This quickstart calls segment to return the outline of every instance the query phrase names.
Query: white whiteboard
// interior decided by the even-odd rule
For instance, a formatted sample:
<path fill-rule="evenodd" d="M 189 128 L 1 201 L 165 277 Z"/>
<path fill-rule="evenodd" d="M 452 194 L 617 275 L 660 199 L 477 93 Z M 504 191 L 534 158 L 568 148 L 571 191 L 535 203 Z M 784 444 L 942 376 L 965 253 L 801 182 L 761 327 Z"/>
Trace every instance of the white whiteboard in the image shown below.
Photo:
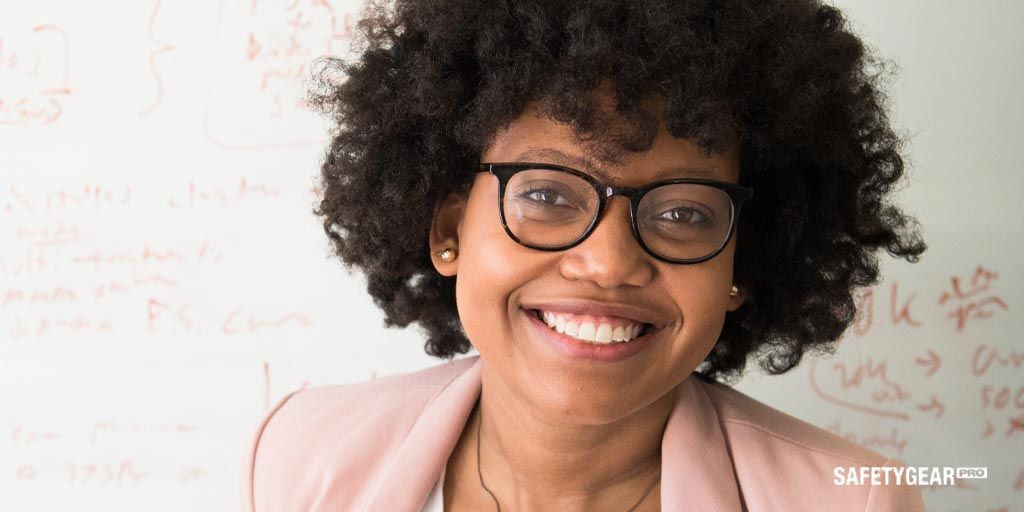
<path fill-rule="evenodd" d="M 0 509 L 7 511 L 236 511 L 243 449 L 268 403 L 301 386 L 357 381 L 438 363 L 424 354 L 420 332 L 386 330 L 361 281 L 334 262 L 312 208 L 318 195 L 314 185 L 327 126 L 298 101 L 310 60 L 326 52 L 345 52 L 359 9 L 357 3 L 284 0 L 2 1 L 0 21 Z M 921 219 L 930 249 L 917 266 L 885 261 L 885 281 L 874 289 L 865 316 L 834 358 L 806 362 L 785 377 L 748 376 L 738 387 L 764 402 L 915 465 L 988 466 L 990 476 L 975 487 L 925 489 L 929 510 L 1024 510 L 1024 362 L 1017 311 L 1024 303 L 1020 154 L 1016 149 L 1021 112 L 1022 40 L 1015 28 L 1024 11 L 1021 3 L 891 2 L 841 2 L 870 43 L 898 61 L 903 71 L 891 90 L 897 126 L 911 134 L 911 180 L 900 202 Z"/>

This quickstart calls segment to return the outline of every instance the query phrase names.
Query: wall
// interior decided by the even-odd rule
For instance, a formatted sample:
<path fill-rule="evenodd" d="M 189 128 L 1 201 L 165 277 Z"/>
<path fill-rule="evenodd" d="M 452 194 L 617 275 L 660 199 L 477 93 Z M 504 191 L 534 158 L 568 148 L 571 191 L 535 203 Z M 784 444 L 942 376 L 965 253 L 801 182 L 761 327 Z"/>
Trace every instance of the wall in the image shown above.
<path fill-rule="evenodd" d="M 359 10 L 357 3 L 290 0 L 97 2 L 4 0 L 0 22 L 0 495 L 4 510 L 31 512 L 61 510 L 236 510 L 242 450 L 267 405 L 287 392 L 305 386 L 356 381 L 437 364 L 423 353 L 420 332 L 386 330 L 361 281 L 334 262 L 312 209 L 318 195 L 314 180 L 328 127 L 302 104 L 299 92 L 313 57 L 346 51 Z M 903 72 L 891 88 L 896 124 L 911 135 L 912 173 L 899 201 L 922 220 L 931 249 L 917 266 L 885 261 L 885 281 L 862 295 L 862 315 L 834 357 L 810 361 L 783 377 L 748 376 L 738 387 L 765 402 L 914 465 L 988 466 L 990 477 L 959 488 L 926 489 L 930 510 L 1024 510 L 1024 461 L 1004 454 L 1020 452 L 1024 435 L 1024 369 L 1016 308 L 1022 307 L 1020 156 L 1013 148 L 1021 115 L 1021 40 L 1014 28 L 1024 9 L 1010 1 L 978 5 L 872 1 L 842 2 L 867 39 L 899 62 Z"/>

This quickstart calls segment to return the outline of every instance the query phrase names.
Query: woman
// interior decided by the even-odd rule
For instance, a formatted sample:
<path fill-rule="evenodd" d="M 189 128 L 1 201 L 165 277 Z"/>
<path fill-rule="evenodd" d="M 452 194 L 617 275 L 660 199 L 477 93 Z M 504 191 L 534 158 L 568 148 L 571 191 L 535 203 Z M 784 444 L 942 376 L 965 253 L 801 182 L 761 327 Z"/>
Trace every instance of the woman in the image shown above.
<path fill-rule="evenodd" d="M 440 0 L 399 2 L 393 8 L 375 7 L 361 23 L 368 44 L 356 61 L 329 60 L 325 71 L 342 71 L 340 81 L 323 73 L 315 102 L 339 124 L 322 168 L 325 197 L 317 210 L 341 260 L 367 274 L 370 294 L 393 326 L 422 325 L 428 354 L 448 358 L 475 348 L 479 356 L 360 384 L 306 390 L 284 398 L 259 427 L 246 468 L 245 501 L 255 511 L 358 510 L 924 510 L 919 490 L 904 485 L 836 486 L 833 468 L 900 464 L 766 406 L 718 382 L 741 374 L 749 355 L 774 374 L 791 370 L 806 350 L 829 350 L 854 317 L 853 290 L 878 280 L 877 249 L 914 261 L 925 248 L 912 220 L 886 201 L 903 170 L 898 141 L 888 123 L 870 58 L 837 10 L 810 0 L 748 1 L 489 2 Z"/>

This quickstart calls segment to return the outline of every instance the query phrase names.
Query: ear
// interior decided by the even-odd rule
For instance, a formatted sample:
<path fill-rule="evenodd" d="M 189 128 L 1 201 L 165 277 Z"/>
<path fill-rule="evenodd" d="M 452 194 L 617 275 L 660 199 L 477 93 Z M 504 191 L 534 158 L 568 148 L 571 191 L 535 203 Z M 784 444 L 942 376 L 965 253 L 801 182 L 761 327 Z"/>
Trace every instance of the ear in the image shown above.
<path fill-rule="evenodd" d="M 462 222 L 466 207 L 466 199 L 459 194 L 453 193 L 442 200 L 439 200 L 435 210 L 430 233 L 429 242 L 432 262 L 435 268 L 441 275 L 450 277 L 457 275 L 459 244 Z M 446 249 L 451 249 L 456 257 L 451 261 L 446 261 L 438 254 Z"/>

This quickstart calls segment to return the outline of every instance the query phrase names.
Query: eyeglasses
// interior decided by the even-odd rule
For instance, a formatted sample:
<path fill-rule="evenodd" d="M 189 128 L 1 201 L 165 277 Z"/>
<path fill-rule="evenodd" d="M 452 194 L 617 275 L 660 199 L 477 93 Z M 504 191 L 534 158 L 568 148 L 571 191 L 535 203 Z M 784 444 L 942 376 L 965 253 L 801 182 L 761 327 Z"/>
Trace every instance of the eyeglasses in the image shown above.
<path fill-rule="evenodd" d="M 488 172 L 499 179 L 499 213 L 505 231 L 513 240 L 526 247 L 546 251 L 564 250 L 582 243 L 594 230 L 608 201 L 612 196 L 621 195 L 629 199 L 632 231 L 639 245 L 655 258 L 669 263 L 694 264 L 709 260 L 721 252 L 732 236 L 741 205 L 753 196 L 753 189 L 735 184 L 703 179 L 678 178 L 656 181 L 639 188 L 608 186 L 582 171 L 553 164 L 519 162 L 515 163 L 481 163 L 477 172 Z"/>

